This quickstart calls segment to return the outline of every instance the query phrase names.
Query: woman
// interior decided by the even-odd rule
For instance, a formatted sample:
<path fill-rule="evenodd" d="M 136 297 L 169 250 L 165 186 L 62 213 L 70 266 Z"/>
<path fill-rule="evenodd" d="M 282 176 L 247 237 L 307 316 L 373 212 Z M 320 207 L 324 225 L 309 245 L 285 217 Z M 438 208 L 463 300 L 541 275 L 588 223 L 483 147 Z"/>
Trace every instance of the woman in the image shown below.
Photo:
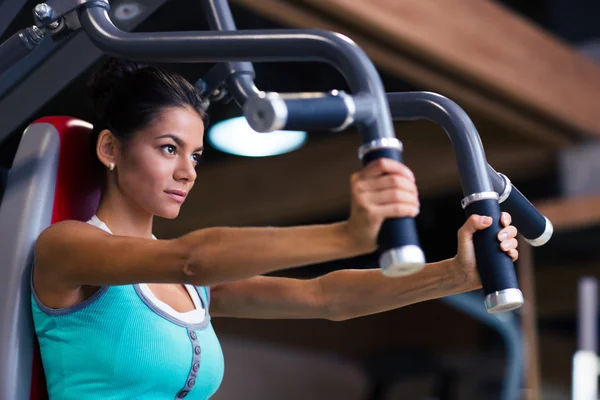
<path fill-rule="evenodd" d="M 472 234 L 491 225 L 490 217 L 471 216 L 459 231 L 458 254 L 452 259 L 427 265 L 420 273 L 400 279 L 384 278 L 379 270 L 340 270 L 309 281 L 259 276 L 272 271 L 360 255 L 376 250 L 376 236 L 384 218 L 416 216 L 420 210 L 414 175 L 405 165 L 389 160 L 376 161 L 351 176 L 351 213 L 348 220 L 334 224 L 278 228 L 211 228 L 194 231 L 173 240 L 155 240 L 152 234 L 153 216 L 174 219 L 196 179 L 196 168 L 203 151 L 204 113 L 199 96 L 191 85 L 180 76 L 151 67 L 113 60 L 93 75 L 89 86 L 98 114 L 94 151 L 104 172 L 103 196 L 95 216 L 87 223 L 67 220 L 49 227 L 40 235 L 35 248 L 35 268 L 32 276 L 34 320 L 51 399 L 127 399 L 208 398 L 218 389 L 223 373 L 222 352 L 210 322 L 210 316 L 257 318 L 321 318 L 337 321 L 392 309 L 481 287 L 476 271 Z M 518 257 L 516 235 L 508 214 L 503 213 L 499 244 L 515 261 Z"/>

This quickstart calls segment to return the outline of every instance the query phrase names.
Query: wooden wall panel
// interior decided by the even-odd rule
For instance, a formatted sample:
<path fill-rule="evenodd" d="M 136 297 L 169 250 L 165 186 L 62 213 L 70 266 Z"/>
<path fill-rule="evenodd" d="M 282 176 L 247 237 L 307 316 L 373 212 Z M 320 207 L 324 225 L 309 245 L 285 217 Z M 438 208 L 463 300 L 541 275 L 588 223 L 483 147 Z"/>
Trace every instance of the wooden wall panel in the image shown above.
<path fill-rule="evenodd" d="M 555 37 L 493 1 L 469 0 L 438 1 L 390 0 L 302 0 L 306 3 L 335 19 L 354 27 L 395 49 L 413 54 L 436 65 L 447 72 L 505 98 L 511 102 L 555 118 L 559 121 L 580 130 L 600 135 L 600 119 L 596 106 L 600 92 L 600 65 L 579 54 L 572 48 Z"/>
<path fill-rule="evenodd" d="M 600 79 L 600 69 L 593 63 L 542 31 L 495 5 L 473 0 L 454 2 L 374 1 L 335 1 L 233 0 L 259 14 L 291 27 L 326 29 L 342 33 L 350 37 L 360 45 L 379 67 L 426 90 L 432 90 L 448 96 L 459 103 L 470 113 L 477 113 L 538 140 L 562 147 L 577 140 L 583 132 L 593 135 L 600 133 L 600 123 L 592 105 L 598 93 L 596 86 Z M 514 23 L 528 33 L 529 42 L 516 41 L 514 36 L 497 35 L 497 31 L 510 28 Z M 472 18 L 465 28 L 461 17 L 447 19 L 447 15 L 463 14 L 467 3 L 478 3 L 466 15 L 471 16 L 484 6 L 480 19 Z M 491 23 L 485 18 L 499 14 L 500 27 L 481 32 Z M 532 48 L 543 52 L 543 58 L 536 53 L 523 57 Z M 443 45 L 425 46 L 438 38 Z M 453 57 L 437 52 L 440 46 Z M 404 36 L 406 26 L 410 27 L 410 35 Z M 437 11 L 433 14 L 426 13 L 429 7 Z M 561 59 L 558 64 L 553 58 Z"/>

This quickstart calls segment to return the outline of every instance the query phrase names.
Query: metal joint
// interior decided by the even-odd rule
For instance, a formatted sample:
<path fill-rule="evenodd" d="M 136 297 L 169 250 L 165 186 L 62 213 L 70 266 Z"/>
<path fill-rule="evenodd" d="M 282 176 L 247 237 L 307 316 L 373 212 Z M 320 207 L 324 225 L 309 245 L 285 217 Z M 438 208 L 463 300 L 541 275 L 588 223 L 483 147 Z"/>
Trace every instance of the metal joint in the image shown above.
<path fill-rule="evenodd" d="M 390 249 L 381 254 L 379 261 L 379 265 L 381 269 L 382 274 L 389 277 L 399 277 L 413 274 L 423 269 L 425 265 L 425 257 L 421 248 L 416 245 L 406 245 L 399 248 Z"/>
<path fill-rule="evenodd" d="M 254 95 L 257 97 L 248 101 L 244 107 L 244 113 L 250 126 L 257 132 L 272 132 L 278 130 L 284 129 L 288 118 L 288 111 L 286 103 L 280 94 L 276 92 L 261 92 Z"/>
<path fill-rule="evenodd" d="M 358 157 L 361 161 L 366 154 L 372 151 L 383 149 L 396 149 L 401 152 L 403 151 L 403 145 L 401 141 L 396 138 L 389 138 L 380 138 L 361 145 L 358 150 Z"/>
<path fill-rule="evenodd" d="M 343 101 L 346 107 L 347 113 L 346 118 L 340 126 L 332 129 L 330 130 L 334 132 L 339 132 L 344 130 L 353 124 L 355 120 L 356 110 L 357 110 L 356 105 L 353 98 L 344 91 L 339 91 L 335 90 L 330 93 L 334 96 L 339 96 Z"/>
<path fill-rule="evenodd" d="M 35 25 L 20 32 L 19 31 L 19 36 L 28 49 L 33 50 L 44 38 L 46 34 L 46 31 L 38 28 Z"/>
<path fill-rule="evenodd" d="M 499 200 L 498 198 L 499 203 L 503 203 L 510 195 L 512 190 L 512 184 L 509 178 L 505 175 L 501 173 L 498 173 L 498 177 L 499 175 L 503 180 L 505 185 L 503 191 L 499 196 Z"/>
<path fill-rule="evenodd" d="M 35 16 L 41 21 L 45 21 L 52 18 L 53 14 L 53 10 L 48 4 L 44 3 L 40 3 L 35 6 L 34 11 Z"/>
<path fill-rule="evenodd" d="M 33 12 L 36 20 L 36 24 L 40 27 L 44 27 L 49 26 L 54 29 L 58 26 L 55 22 L 75 10 L 81 7 L 104 7 L 107 11 L 111 8 L 108 0 L 48 0 L 43 3 L 40 3 L 36 5 Z"/>
<path fill-rule="evenodd" d="M 549 218 L 544 217 L 546 222 L 545 228 L 543 233 L 537 238 L 533 239 L 527 239 L 526 237 L 525 241 L 534 247 L 538 247 L 543 245 L 547 243 L 549 241 L 553 234 L 553 225 L 550 220 L 547 219 Z"/>
<path fill-rule="evenodd" d="M 492 314 L 506 312 L 520 308 L 524 303 L 524 298 L 522 292 L 516 288 L 508 288 L 503 290 L 494 292 L 487 295 L 484 300 L 485 307 L 488 313 Z"/>
<path fill-rule="evenodd" d="M 461 205 L 464 210 L 467 207 L 472 203 L 484 200 L 498 200 L 499 198 L 498 194 L 495 192 L 480 192 L 478 193 L 474 193 L 465 197 L 461 200 Z"/>

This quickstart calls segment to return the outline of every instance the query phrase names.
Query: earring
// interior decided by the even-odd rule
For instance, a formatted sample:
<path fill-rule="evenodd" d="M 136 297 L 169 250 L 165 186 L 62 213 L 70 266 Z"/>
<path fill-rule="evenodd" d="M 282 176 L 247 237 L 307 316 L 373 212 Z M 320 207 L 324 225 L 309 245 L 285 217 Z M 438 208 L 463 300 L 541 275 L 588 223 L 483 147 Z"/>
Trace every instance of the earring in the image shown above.
<path fill-rule="evenodd" d="M 112 171 L 114 170 L 115 166 L 115 165 L 112 161 L 109 166 L 109 170 Z"/>

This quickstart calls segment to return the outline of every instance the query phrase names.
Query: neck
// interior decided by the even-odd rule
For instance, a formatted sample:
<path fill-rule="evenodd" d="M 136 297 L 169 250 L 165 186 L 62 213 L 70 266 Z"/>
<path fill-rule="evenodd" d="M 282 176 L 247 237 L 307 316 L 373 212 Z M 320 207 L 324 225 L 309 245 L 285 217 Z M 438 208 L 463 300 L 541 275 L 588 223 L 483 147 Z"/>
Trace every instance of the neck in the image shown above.
<path fill-rule="evenodd" d="M 152 238 L 153 215 L 145 211 L 138 205 L 128 201 L 126 197 L 113 187 L 112 190 L 104 190 L 96 214 L 99 219 L 106 224 L 113 234 L 122 236 L 126 236 Z"/>

